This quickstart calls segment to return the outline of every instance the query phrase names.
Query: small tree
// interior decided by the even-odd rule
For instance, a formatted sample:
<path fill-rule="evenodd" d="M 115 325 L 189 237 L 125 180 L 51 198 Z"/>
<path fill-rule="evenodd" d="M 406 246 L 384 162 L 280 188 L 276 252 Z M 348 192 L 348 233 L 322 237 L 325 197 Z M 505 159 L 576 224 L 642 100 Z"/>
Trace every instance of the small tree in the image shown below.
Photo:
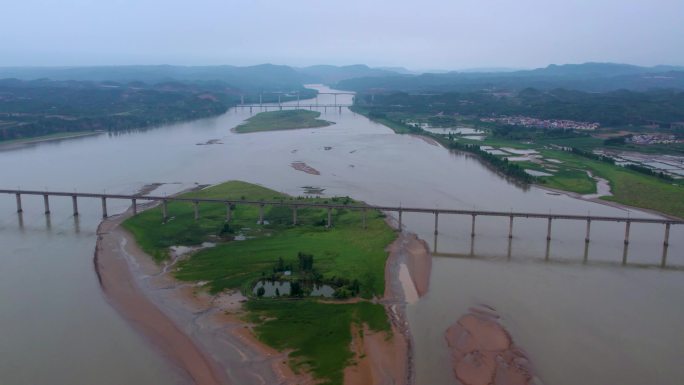
<path fill-rule="evenodd" d="M 278 297 L 280 296 L 280 293 L 279 288 L 276 288 L 275 292 L 275 296 Z"/>
<path fill-rule="evenodd" d="M 265 295 L 265 288 L 262 286 L 257 289 L 257 297 L 261 298 L 262 297 Z"/>

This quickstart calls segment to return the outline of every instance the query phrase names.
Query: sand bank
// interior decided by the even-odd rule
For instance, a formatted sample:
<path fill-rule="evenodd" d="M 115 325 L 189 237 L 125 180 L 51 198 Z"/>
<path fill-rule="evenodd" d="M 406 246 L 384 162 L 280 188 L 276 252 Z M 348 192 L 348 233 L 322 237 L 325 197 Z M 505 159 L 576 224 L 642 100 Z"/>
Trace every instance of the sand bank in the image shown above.
<path fill-rule="evenodd" d="M 188 255 L 181 253 L 162 266 L 158 265 L 136 245 L 134 237 L 119 225 L 129 216 L 131 212 L 103 220 L 98 230 L 98 238 L 95 255 L 95 265 L 103 290 L 111 304 L 165 356 L 189 384 L 316 384 L 310 375 L 293 373 L 287 364 L 289 352 L 279 352 L 257 341 L 252 330 L 254 325 L 244 322 L 242 304 L 246 299 L 238 292 L 211 295 L 202 289 L 202 283 L 177 282 L 170 274 L 174 264 Z M 345 384 L 412 384 L 410 333 L 405 315 L 407 284 L 411 284 L 414 292 L 424 296 L 429 283 L 430 258 L 424 243 L 414 235 L 400 234 L 399 238 L 387 249 L 391 252 L 386 265 L 387 290 L 381 302 L 385 305 L 392 327 L 392 339 L 384 332 L 374 332 L 365 327 L 354 332 L 353 350 L 356 354 L 355 364 L 345 370 Z M 407 269 L 410 280 L 400 279 L 399 270 Z"/>
<path fill-rule="evenodd" d="M 534 373 L 530 360 L 522 350 L 515 346 L 510 335 L 499 322 L 499 317 L 493 309 L 486 306 L 482 306 L 472 309 L 448 329 L 445 335 L 451 354 L 454 375 L 463 385 L 531 385 L 535 379 Z"/>
<path fill-rule="evenodd" d="M 320 175 L 319 171 L 303 162 L 291 162 L 291 167 L 299 171 L 302 171 L 312 175 Z"/>
<path fill-rule="evenodd" d="M 119 227 L 125 216 L 121 216 L 103 221 L 98 228 L 98 238 L 95 255 L 95 265 L 99 280 L 103 290 L 112 305 L 136 328 L 149 338 L 153 344 L 163 352 L 164 356 L 170 359 L 174 365 L 186 373 L 192 383 L 199 385 L 213 385 L 228 384 L 227 380 L 218 368 L 216 363 L 205 355 L 187 335 L 146 297 L 142 294 L 129 269 L 127 260 L 120 250 L 123 233 Z M 135 253 L 140 250 L 130 250 Z"/>
<path fill-rule="evenodd" d="M 197 284 L 178 282 L 168 273 L 176 260 L 171 261 L 163 266 L 158 266 L 136 244 L 132 236 L 124 229 L 119 226 L 131 213 L 103 220 L 99 228 L 95 257 L 95 267 L 104 292 L 110 303 L 167 358 L 189 384 L 203 385 L 244 384 L 312 384 L 310 377 L 303 375 L 296 375 L 286 366 L 287 354 L 277 352 L 256 341 L 251 332 L 251 325 L 241 320 L 243 298 L 239 293 L 226 293 L 216 296 L 209 295 Z"/>

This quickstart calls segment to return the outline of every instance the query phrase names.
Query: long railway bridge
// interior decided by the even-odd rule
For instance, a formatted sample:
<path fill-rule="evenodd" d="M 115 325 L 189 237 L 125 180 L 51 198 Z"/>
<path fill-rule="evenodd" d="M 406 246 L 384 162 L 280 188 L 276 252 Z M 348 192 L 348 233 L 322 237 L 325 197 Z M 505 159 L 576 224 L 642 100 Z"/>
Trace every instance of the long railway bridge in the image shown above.
<path fill-rule="evenodd" d="M 50 215 L 50 197 L 72 198 L 73 216 L 79 216 L 78 199 L 83 198 L 100 199 L 103 219 L 108 217 L 107 200 L 127 200 L 131 202 L 132 212 L 136 216 L 139 206 L 139 201 L 152 202 L 160 204 L 162 213 L 161 221 L 166 221 L 169 217 L 168 202 L 184 202 L 193 205 L 195 219 L 200 220 L 200 204 L 222 204 L 226 206 L 226 221 L 231 221 L 232 212 L 237 205 L 251 205 L 259 208 L 258 224 L 264 223 L 265 206 L 283 206 L 292 208 L 292 224 L 297 225 L 297 213 L 299 208 L 315 208 L 327 210 L 327 227 L 333 227 L 332 209 L 357 210 L 363 212 L 361 226 L 365 227 L 367 211 L 374 210 L 396 214 L 400 232 L 403 227 L 402 218 L 404 213 L 417 213 L 434 216 L 434 235 L 439 234 L 439 217 L 446 215 L 457 215 L 471 217 L 471 238 L 475 237 L 476 217 L 499 217 L 508 219 L 508 238 L 513 239 L 514 224 L 515 218 L 539 219 L 547 222 L 546 238 L 548 247 L 551 240 L 553 222 L 558 220 L 581 221 L 586 223 L 585 243 L 588 245 L 591 240 L 591 225 L 595 222 L 616 222 L 625 224 L 624 240 L 625 250 L 623 262 L 626 263 L 627 246 L 630 241 L 630 228 L 633 223 L 659 224 L 664 226 L 661 267 L 666 267 L 671 226 L 684 225 L 684 221 L 675 219 L 662 219 L 562 214 L 521 212 L 508 212 L 473 210 L 427 208 L 391 206 L 335 204 L 295 201 L 262 201 L 235 199 L 198 198 L 174 196 L 167 196 L 115 194 L 7 189 L 0 189 L 0 194 L 15 195 L 17 212 L 22 213 L 22 195 L 43 196 L 45 215 Z"/>

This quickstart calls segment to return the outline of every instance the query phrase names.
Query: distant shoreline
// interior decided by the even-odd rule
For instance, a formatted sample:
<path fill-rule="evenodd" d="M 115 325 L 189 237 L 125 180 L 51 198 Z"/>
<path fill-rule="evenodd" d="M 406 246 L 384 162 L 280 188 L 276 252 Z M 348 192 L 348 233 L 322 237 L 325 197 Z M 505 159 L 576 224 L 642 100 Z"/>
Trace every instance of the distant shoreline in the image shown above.
<path fill-rule="evenodd" d="M 18 139 L 0 142 L 0 150 L 6 150 L 24 147 L 32 144 L 65 140 L 100 135 L 106 133 L 106 131 L 91 131 L 87 132 L 72 132 L 60 134 L 53 134 L 41 136 L 22 139 Z"/>

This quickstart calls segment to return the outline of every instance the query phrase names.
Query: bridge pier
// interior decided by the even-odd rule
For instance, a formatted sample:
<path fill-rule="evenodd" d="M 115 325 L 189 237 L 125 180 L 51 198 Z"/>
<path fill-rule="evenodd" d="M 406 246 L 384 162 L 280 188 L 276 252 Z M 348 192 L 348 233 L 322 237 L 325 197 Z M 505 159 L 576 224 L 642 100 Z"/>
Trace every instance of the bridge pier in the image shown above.
<path fill-rule="evenodd" d="M 43 196 L 44 200 L 45 212 L 43 213 L 47 214 L 50 214 L 49 200 L 49 196 L 48 194 L 44 194 Z"/>
<path fill-rule="evenodd" d="M 17 213 L 22 213 L 23 211 L 21 199 L 21 194 L 17 193 L 16 195 Z"/>
<path fill-rule="evenodd" d="M 292 214 L 293 216 L 292 223 L 295 227 L 297 224 L 297 210 L 298 212 L 297 206 L 293 206 L 292 209 Z"/>
<path fill-rule="evenodd" d="M 437 235 L 438 233 L 438 217 L 439 213 L 437 212 L 435 212 L 434 215 L 435 215 L 434 220 L 434 234 Z"/>
<path fill-rule="evenodd" d="M 199 202 L 197 201 L 193 201 L 194 216 L 194 220 L 196 221 L 199 220 Z"/>
<path fill-rule="evenodd" d="M 625 265 L 627 264 L 628 250 L 629 246 L 628 242 L 626 243 L 624 243 L 623 250 L 622 264 Z"/>
<path fill-rule="evenodd" d="M 513 238 L 513 225 L 514 217 L 511 215 L 509 218 L 509 233 L 508 238 L 511 239 Z M 510 254 L 509 252 L 509 256 L 510 258 Z"/>
<path fill-rule="evenodd" d="M 108 217 L 107 208 L 106 197 L 102 196 L 104 197 L 101 197 L 102 209 L 102 216 L 103 218 L 107 218 Z"/>
<path fill-rule="evenodd" d="M 548 219 L 547 230 L 547 238 L 546 236 L 547 241 L 550 241 L 551 239 L 551 234 L 552 222 L 552 218 L 549 217 Z"/>
<path fill-rule="evenodd" d="M 137 202 L 135 198 L 134 198 L 131 200 L 132 204 L 132 211 L 134 216 L 137 215 Z"/>
<path fill-rule="evenodd" d="M 399 232 L 402 232 L 402 210 L 399 210 L 398 213 L 398 226 Z"/>
<path fill-rule="evenodd" d="M 227 202 L 226 205 L 226 222 L 230 222 L 232 218 L 232 208 L 231 203 Z"/>
<path fill-rule="evenodd" d="M 475 236 L 475 223 L 476 215 L 474 214 L 472 214 L 471 231 L 471 238 Z"/>
<path fill-rule="evenodd" d="M 166 223 L 168 219 L 168 203 L 166 199 L 162 200 L 161 208 L 162 210 L 162 218 L 164 223 Z"/>
<path fill-rule="evenodd" d="M 78 207 L 77 196 L 75 195 L 72 196 L 73 215 L 74 217 L 78 217 L 79 216 Z"/>
<path fill-rule="evenodd" d="M 263 225 L 264 221 L 264 206 L 265 205 L 261 204 L 259 206 L 259 217 L 258 224 Z"/>
<path fill-rule="evenodd" d="M 332 227 L 332 209 L 329 207 L 327 210 L 327 227 L 330 228 Z"/>
<path fill-rule="evenodd" d="M 583 263 L 587 263 L 588 261 L 589 246 L 589 242 L 588 241 L 586 242 L 585 243 L 583 258 Z"/>
<path fill-rule="evenodd" d="M 586 226 L 586 232 L 585 239 L 585 243 L 589 243 L 590 241 L 591 220 L 592 219 L 587 219 Z"/>
<path fill-rule="evenodd" d="M 629 239 L 631 222 L 630 221 L 626 221 L 625 232 L 624 243 L 625 245 L 629 244 Z"/>
<path fill-rule="evenodd" d="M 661 267 L 666 267 L 666 263 L 669 244 L 669 237 L 671 224 L 667 223 L 665 227 L 665 232 L 663 246 L 663 251 L 661 261 Z"/>

